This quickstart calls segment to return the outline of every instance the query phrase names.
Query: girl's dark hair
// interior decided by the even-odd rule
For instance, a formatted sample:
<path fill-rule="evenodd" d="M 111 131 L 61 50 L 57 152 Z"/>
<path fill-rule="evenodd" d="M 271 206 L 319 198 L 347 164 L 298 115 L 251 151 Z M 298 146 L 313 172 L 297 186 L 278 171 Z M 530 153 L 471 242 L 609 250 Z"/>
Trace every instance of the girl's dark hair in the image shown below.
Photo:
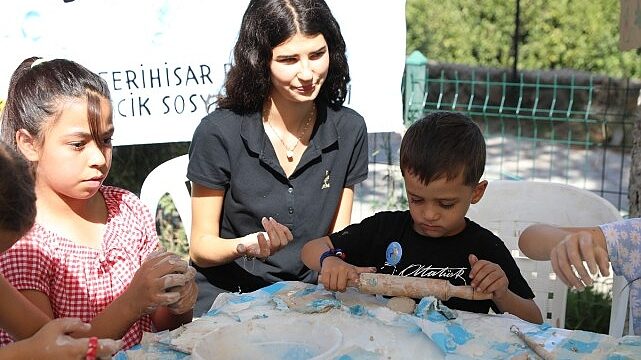
<path fill-rule="evenodd" d="M 346 53 L 346 46 L 338 24 L 324 0 L 251 0 L 244 14 L 237 42 L 233 51 L 234 59 L 225 81 L 224 92 L 218 99 L 218 105 L 242 114 L 260 111 L 269 93 L 271 84 L 269 66 L 272 56 L 272 49 L 298 33 L 308 36 L 322 34 L 327 42 L 330 57 L 328 75 L 319 93 L 318 100 L 337 110 L 341 107 L 345 100 L 350 79 Z"/>
<path fill-rule="evenodd" d="M 93 139 L 99 144 L 104 144 L 100 135 L 102 131 L 100 99 L 110 99 L 110 93 L 106 82 L 98 75 L 90 71 L 81 65 L 67 59 L 59 59 L 44 61 L 34 56 L 23 61 L 14 72 L 11 78 L 7 99 L 0 121 L 1 125 L 0 132 L 3 140 L 16 149 L 16 132 L 21 129 L 25 129 L 40 141 L 44 141 L 44 126 L 50 118 L 56 118 L 62 110 L 65 102 L 69 101 L 82 100 L 87 102 L 89 125 Z"/>
<path fill-rule="evenodd" d="M 486 144 L 480 128 L 466 115 L 461 113 L 440 111 L 431 113 L 410 126 L 403 137 L 400 149 L 400 167 L 403 175 L 409 173 L 419 178 L 422 183 L 427 184 L 442 177 L 451 180 L 462 174 L 465 185 L 473 186 L 478 183 L 484 171 L 486 159 Z"/>
<path fill-rule="evenodd" d="M 10 146 L 4 142 L 0 141 L 0 229 L 16 232 L 22 234 L 31 228 L 34 222 L 36 213 L 36 200 L 34 178 L 27 162 Z"/>

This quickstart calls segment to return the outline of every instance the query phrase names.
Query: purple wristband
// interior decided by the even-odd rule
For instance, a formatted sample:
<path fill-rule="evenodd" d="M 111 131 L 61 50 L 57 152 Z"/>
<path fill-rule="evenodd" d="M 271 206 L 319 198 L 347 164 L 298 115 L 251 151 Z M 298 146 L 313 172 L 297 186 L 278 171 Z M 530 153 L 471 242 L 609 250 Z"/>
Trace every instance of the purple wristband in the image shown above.
<path fill-rule="evenodd" d="M 319 262 L 321 267 L 324 260 L 328 257 L 338 257 L 343 260 L 346 258 L 346 254 L 340 249 L 329 249 L 329 250 L 323 253 L 320 257 Z"/>

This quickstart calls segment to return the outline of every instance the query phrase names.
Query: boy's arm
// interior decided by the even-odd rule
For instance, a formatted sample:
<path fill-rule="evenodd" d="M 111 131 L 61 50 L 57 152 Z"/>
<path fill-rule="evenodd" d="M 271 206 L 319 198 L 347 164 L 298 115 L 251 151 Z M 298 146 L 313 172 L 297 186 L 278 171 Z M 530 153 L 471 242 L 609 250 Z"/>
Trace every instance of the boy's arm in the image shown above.
<path fill-rule="evenodd" d="M 14 339 L 19 340 L 32 336 L 44 325 L 48 322 L 50 318 L 27 299 L 16 289 L 0 274 L 0 294 L 2 294 L 2 300 L 0 303 L 0 328 L 7 330 Z"/>
<path fill-rule="evenodd" d="M 334 247 L 328 235 L 323 237 L 310 241 L 304 245 L 301 251 L 301 259 L 306 266 L 312 270 L 319 272 L 321 271 L 321 265 L 319 261 L 322 254 L 327 251 L 334 248 Z"/>
<path fill-rule="evenodd" d="M 506 312 L 514 315 L 522 319 L 533 323 L 540 324 L 543 322 L 542 314 L 539 308 L 532 299 L 525 299 L 514 293 L 509 288 L 502 297 L 498 298 L 494 297 L 493 301 L 501 312 Z"/>
<path fill-rule="evenodd" d="M 0 359 L 81 359 L 90 358 L 88 350 L 91 342 L 95 341 L 96 350 L 94 358 L 109 358 L 122 347 L 122 340 L 115 341 L 111 339 L 72 339 L 68 334 L 76 330 L 90 327 L 78 319 L 66 318 L 53 320 L 49 322 L 30 338 L 16 342 L 0 348 Z"/>
<path fill-rule="evenodd" d="M 68 334 L 76 330 L 90 327 L 78 319 L 68 318 L 54 319 L 48 323 L 33 336 L 27 339 L 10 344 L 4 347 L 0 348 L 0 358 L 5 359 L 39 359 L 43 358 L 60 359 L 79 359 L 90 358 L 88 350 L 91 342 L 95 341 L 95 354 L 94 358 L 109 358 L 120 349 L 122 345 L 122 341 L 116 341 L 109 339 L 72 339 Z"/>
<path fill-rule="evenodd" d="M 123 297 L 119 297 L 92 320 L 90 330 L 84 331 L 75 331 L 72 335 L 76 337 L 96 336 L 102 338 L 120 339 L 132 325 L 141 315 L 136 314 L 131 308 L 128 303 Z M 46 294 L 35 290 L 26 290 L 21 293 L 33 304 L 52 319 L 53 313 L 50 301 Z"/>
<path fill-rule="evenodd" d="M 357 281 L 360 273 L 365 272 L 375 272 L 377 268 L 371 267 L 359 267 L 352 265 L 336 256 L 325 257 L 322 265 L 320 262 L 321 255 L 327 251 L 334 248 L 330 238 L 326 236 L 308 242 L 303 248 L 301 252 L 301 258 L 306 266 L 315 271 L 319 272 L 319 283 L 322 283 L 327 290 L 338 291 L 345 291 L 348 283 Z"/>
<path fill-rule="evenodd" d="M 509 288 L 509 280 L 504 270 L 497 264 L 493 262 L 477 258 L 473 253 L 469 255 L 471 285 L 474 289 L 484 293 L 492 293 L 493 297 L 492 300 L 501 312 L 506 312 L 515 315 L 524 320 L 535 323 L 542 323 L 542 316 L 540 310 L 534 301 L 530 299 L 525 299 L 513 292 Z"/>

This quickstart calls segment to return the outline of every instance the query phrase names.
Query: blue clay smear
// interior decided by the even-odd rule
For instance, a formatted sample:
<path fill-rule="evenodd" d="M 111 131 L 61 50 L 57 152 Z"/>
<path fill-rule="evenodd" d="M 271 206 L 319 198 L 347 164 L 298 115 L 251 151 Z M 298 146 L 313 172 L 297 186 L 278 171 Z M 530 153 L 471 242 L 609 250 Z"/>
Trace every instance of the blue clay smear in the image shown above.
<path fill-rule="evenodd" d="M 598 342 L 584 342 L 576 340 L 570 339 L 563 342 L 562 347 L 567 350 L 577 353 L 592 353 L 598 346 Z"/>
<path fill-rule="evenodd" d="M 454 342 L 455 342 L 460 345 L 464 344 L 469 340 L 473 338 L 473 335 L 463 328 L 461 325 L 457 324 L 450 324 L 452 325 L 447 325 L 446 327 L 449 333 L 453 336 Z"/>
<path fill-rule="evenodd" d="M 415 326 L 409 326 L 407 330 L 409 334 L 415 334 L 422 333 L 423 329 L 418 326 L 414 325 Z"/>
<path fill-rule="evenodd" d="M 295 296 L 302 297 L 313 293 L 317 291 L 317 289 L 312 287 L 308 287 L 308 288 L 303 289 L 296 293 Z"/>
<path fill-rule="evenodd" d="M 238 304 L 243 303 L 250 302 L 256 299 L 256 297 L 255 296 L 245 295 L 239 295 L 239 296 L 232 298 L 231 298 L 229 302 L 234 304 Z"/>
<path fill-rule="evenodd" d="M 318 310 L 325 309 L 329 307 L 340 308 L 341 304 L 339 300 L 333 299 L 317 299 L 313 301 L 308 305 L 308 306 Z"/>
<path fill-rule="evenodd" d="M 361 316 L 365 314 L 366 312 L 366 310 L 364 306 L 360 304 L 358 304 L 349 307 L 349 311 L 352 315 Z"/>
<path fill-rule="evenodd" d="M 491 346 L 491 348 L 500 352 L 507 353 L 510 349 L 511 345 L 510 343 L 502 342 L 500 343 L 496 343 Z"/>
<path fill-rule="evenodd" d="M 543 323 L 538 326 L 539 328 L 540 329 L 544 331 L 552 327 L 551 326 L 551 325 L 547 323 Z"/>
<path fill-rule="evenodd" d="M 279 282 L 275 283 L 266 287 L 265 287 L 260 290 L 266 292 L 271 295 L 272 295 L 278 292 L 283 289 L 286 285 L 284 282 Z"/>
<path fill-rule="evenodd" d="M 440 322 L 447 321 L 447 319 L 444 315 L 437 311 L 434 310 L 427 314 L 427 319 L 432 322 Z"/>
<path fill-rule="evenodd" d="M 450 335 L 442 333 L 434 333 L 431 337 L 432 341 L 445 353 L 452 353 L 456 350 L 457 346 L 452 340 Z"/>

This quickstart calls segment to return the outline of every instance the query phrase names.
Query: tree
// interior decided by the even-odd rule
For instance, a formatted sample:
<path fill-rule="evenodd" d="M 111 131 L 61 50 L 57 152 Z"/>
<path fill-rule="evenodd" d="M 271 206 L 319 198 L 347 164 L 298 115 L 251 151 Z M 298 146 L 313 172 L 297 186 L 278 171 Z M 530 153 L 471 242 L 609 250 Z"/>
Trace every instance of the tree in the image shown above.
<path fill-rule="evenodd" d="M 521 20 L 518 63 L 520 69 L 553 69 L 566 68 L 587 71 L 617 77 L 632 77 L 641 78 L 641 56 L 635 51 L 622 52 L 618 50 L 620 0 L 579 1 L 563 0 L 521 0 Z M 436 1 L 432 0 L 408 0 L 406 4 L 407 24 L 407 51 L 419 50 L 429 58 L 439 61 L 474 65 L 509 68 L 513 62 L 511 49 L 514 26 L 516 1 L 483 0 L 479 1 L 463 0 Z"/>

